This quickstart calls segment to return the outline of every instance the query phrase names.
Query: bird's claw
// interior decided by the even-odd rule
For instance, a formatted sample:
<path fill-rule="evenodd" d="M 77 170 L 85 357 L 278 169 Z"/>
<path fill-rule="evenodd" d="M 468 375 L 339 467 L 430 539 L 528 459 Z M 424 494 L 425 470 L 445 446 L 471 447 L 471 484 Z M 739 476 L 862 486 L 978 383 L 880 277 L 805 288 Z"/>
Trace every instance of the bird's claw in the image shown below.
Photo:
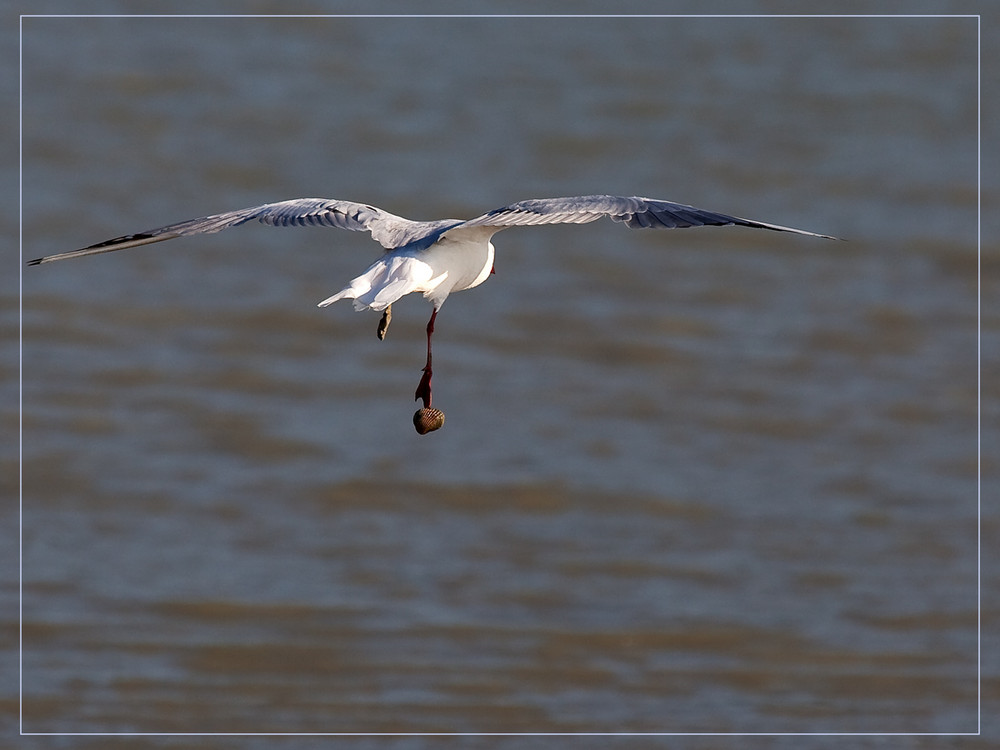
<path fill-rule="evenodd" d="M 423 401 L 424 408 L 430 408 L 432 399 L 431 390 L 431 385 L 432 371 L 428 366 L 423 369 L 423 374 L 415 392 L 415 400 L 419 399 Z"/>

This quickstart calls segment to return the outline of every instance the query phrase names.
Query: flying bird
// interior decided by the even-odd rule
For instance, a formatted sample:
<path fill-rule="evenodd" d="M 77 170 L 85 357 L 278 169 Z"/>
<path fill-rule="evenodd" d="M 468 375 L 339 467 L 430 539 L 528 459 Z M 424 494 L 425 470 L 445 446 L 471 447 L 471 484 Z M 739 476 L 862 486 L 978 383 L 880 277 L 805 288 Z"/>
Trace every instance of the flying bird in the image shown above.
<path fill-rule="evenodd" d="M 390 320 L 392 304 L 409 293 L 420 292 L 434 306 L 426 328 L 428 356 L 414 397 L 424 403 L 414 416 L 414 424 L 420 435 L 438 429 L 444 422 L 444 413 L 432 406 L 432 367 L 431 340 L 438 311 L 451 293 L 477 287 L 492 274 L 495 250 L 490 238 L 497 232 L 510 227 L 568 223 L 583 225 L 606 216 L 631 228 L 676 228 L 733 225 L 835 239 L 830 236 L 709 211 L 674 202 L 638 197 L 596 195 L 525 200 L 498 208 L 470 220 L 411 221 L 364 203 L 322 198 L 293 199 L 197 218 L 103 241 L 78 250 L 51 255 L 29 261 L 33 265 L 141 246 L 183 236 L 216 232 L 255 220 L 270 226 L 320 226 L 367 232 L 386 249 L 382 256 L 362 274 L 349 282 L 342 290 L 318 303 L 322 308 L 342 299 L 352 299 L 356 310 L 382 311 L 377 334 L 382 340 Z"/>

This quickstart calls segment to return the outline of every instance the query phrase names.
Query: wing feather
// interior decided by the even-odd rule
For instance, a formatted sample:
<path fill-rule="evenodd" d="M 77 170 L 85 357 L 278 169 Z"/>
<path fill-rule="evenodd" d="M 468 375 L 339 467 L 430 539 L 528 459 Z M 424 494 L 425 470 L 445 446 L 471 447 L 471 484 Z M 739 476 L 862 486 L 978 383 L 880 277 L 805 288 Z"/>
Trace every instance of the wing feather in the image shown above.
<path fill-rule="evenodd" d="M 294 199 L 202 217 L 115 238 L 76 250 L 31 260 L 30 265 L 130 248 L 188 235 L 214 233 L 255 220 L 270 226 L 319 226 L 370 232 L 373 238 L 387 249 L 406 247 L 415 250 L 427 248 L 448 231 L 458 232 L 477 227 L 493 228 L 498 231 L 509 227 L 567 223 L 588 223 L 606 216 L 631 228 L 681 228 L 699 226 L 737 225 L 832 239 L 836 238 L 803 230 L 736 217 L 669 201 L 637 197 L 594 195 L 526 200 L 499 208 L 467 221 L 449 220 L 422 222 L 408 220 L 367 204 L 323 198 Z"/>
<path fill-rule="evenodd" d="M 419 222 L 411 221 L 366 204 L 322 198 L 305 198 L 272 203 L 188 220 L 145 231 L 113 238 L 81 249 L 48 256 L 29 261 L 30 265 L 136 247 L 188 235 L 214 233 L 255 220 L 270 226 L 315 226 L 332 227 L 355 231 L 368 231 L 383 247 L 390 249 L 413 243 L 439 232 L 441 222 Z"/>
<path fill-rule="evenodd" d="M 526 200 L 496 209 L 455 227 L 489 226 L 501 229 L 514 226 L 568 223 L 585 223 L 608 217 L 631 228 L 682 228 L 687 227 L 733 225 L 767 229 L 833 239 L 829 236 L 783 226 L 756 221 L 705 210 L 683 204 L 657 199 L 603 195 Z"/>

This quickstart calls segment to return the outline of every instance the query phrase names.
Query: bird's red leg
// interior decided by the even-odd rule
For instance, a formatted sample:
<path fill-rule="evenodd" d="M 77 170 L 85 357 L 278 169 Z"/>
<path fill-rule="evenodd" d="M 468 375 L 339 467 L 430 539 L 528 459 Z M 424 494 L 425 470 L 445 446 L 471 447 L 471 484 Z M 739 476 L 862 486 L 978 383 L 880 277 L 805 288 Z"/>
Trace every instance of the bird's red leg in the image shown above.
<path fill-rule="evenodd" d="M 430 408 L 432 400 L 431 388 L 432 370 L 431 338 L 434 331 L 434 324 L 438 310 L 435 306 L 426 328 L 427 338 L 427 357 L 422 377 L 415 393 L 415 399 L 422 399 L 424 408 Z"/>

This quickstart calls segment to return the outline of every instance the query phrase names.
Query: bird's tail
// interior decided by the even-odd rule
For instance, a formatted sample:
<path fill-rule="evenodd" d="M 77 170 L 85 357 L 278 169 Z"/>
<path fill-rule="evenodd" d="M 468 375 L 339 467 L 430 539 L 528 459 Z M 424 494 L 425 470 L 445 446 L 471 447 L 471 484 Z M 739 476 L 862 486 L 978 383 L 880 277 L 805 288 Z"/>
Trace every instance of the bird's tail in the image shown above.
<path fill-rule="evenodd" d="M 319 303 L 318 306 L 325 307 L 341 299 L 353 299 L 355 309 L 359 311 L 367 309 L 382 311 L 405 295 L 417 291 L 425 292 L 437 285 L 441 279 L 432 279 L 432 271 L 429 265 L 418 259 L 410 256 L 386 255 L 374 264 L 363 274 L 352 280 L 344 289 Z"/>

